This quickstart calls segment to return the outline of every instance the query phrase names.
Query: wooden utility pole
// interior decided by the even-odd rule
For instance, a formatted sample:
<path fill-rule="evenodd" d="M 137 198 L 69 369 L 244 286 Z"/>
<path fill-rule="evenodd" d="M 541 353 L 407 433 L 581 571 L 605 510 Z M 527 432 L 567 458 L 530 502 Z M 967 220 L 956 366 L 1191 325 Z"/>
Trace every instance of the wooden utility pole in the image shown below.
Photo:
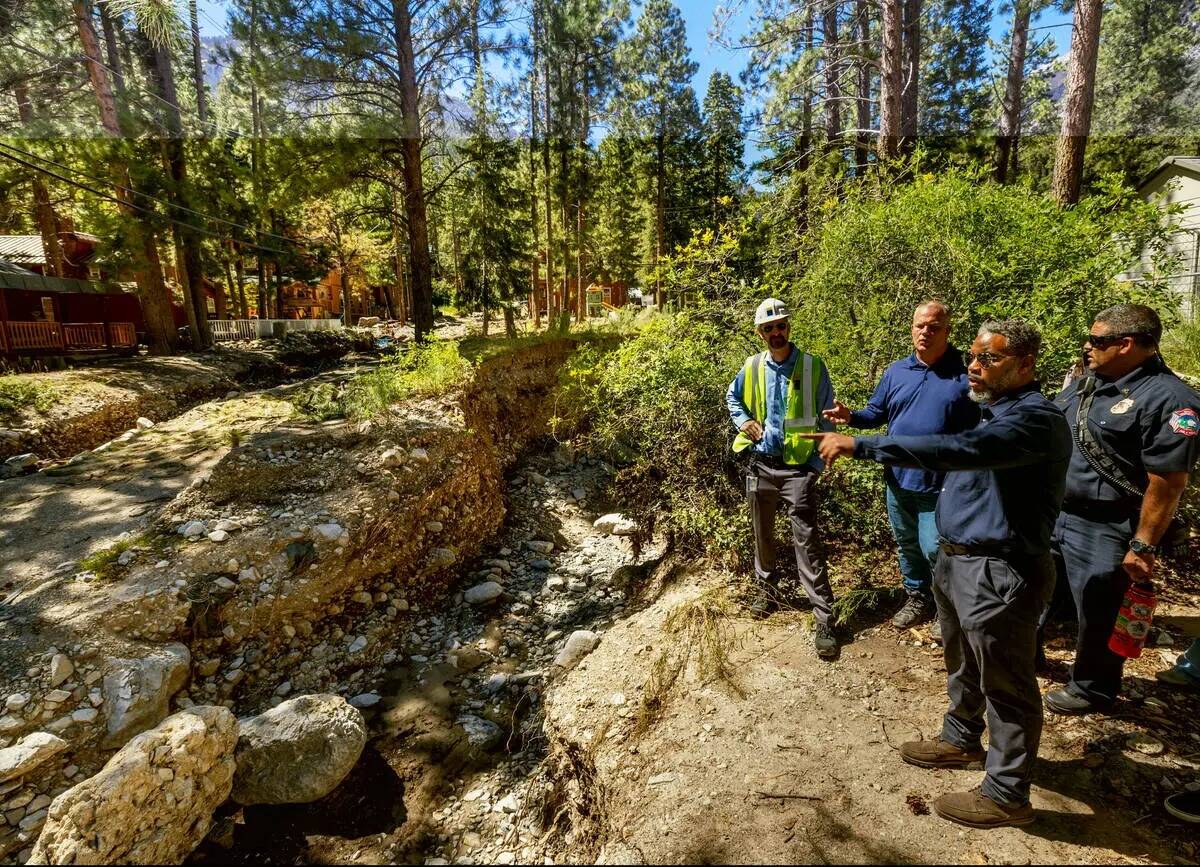
<path fill-rule="evenodd" d="M 1104 0 L 1076 0 L 1074 14 L 1069 65 L 1062 106 L 1062 125 L 1057 147 L 1052 193 L 1060 207 L 1077 203 L 1080 196 L 1084 160 L 1094 102 L 1095 77 Z"/>

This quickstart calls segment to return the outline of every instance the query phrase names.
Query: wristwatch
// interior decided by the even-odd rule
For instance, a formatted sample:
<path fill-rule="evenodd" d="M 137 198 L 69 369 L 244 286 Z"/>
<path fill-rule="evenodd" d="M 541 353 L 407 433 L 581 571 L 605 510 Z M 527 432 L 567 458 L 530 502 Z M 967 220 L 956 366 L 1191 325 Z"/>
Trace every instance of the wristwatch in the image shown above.
<path fill-rule="evenodd" d="M 1160 552 L 1157 545 L 1150 544 L 1135 538 L 1130 541 L 1130 548 L 1134 553 L 1156 555 Z"/>

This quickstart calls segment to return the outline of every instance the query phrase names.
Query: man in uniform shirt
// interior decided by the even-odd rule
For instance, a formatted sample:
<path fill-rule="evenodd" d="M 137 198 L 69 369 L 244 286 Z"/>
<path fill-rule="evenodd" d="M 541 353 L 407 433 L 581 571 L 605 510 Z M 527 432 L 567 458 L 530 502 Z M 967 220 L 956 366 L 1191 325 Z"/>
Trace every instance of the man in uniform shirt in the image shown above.
<path fill-rule="evenodd" d="M 922 303 L 914 312 L 911 330 L 914 353 L 888 366 L 864 409 L 853 411 L 839 401 L 823 415 L 830 421 L 858 428 L 887 426 L 889 434 L 906 435 L 957 433 L 973 428 L 979 420 L 978 406 L 969 398 L 967 374 L 961 352 L 949 344 L 951 321 L 950 310 L 942 301 L 932 300 Z M 895 468 L 887 465 L 885 472 L 887 513 L 896 543 L 902 580 L 908 599 L 892 619 L 893 626 L 905 630 L 936 615 L 932 586 L 932 575 L 939 548 L 934 512 L 945 474 L 918 468 Z"/>
<path fill-rule="evenodd" d="M 971 396 L 984 407 L 979 426 L 960 434 L 848 437 L 838 434 L 814 434 L 826 463 L 845 456 L 948 473 L 935 513 L 943 545 L 935 567 L 934 584 L 948 676 L 949 705 L 939 738 L 905 743 L 900 750 L 903 761 L 926 768 L 966 768 L 985 760 L 980 737 L 987 726 L 986 776 L 979 788 L 937 797 L 933 806 L 939 816 L 970 827 L 985 828 L 1027 824 L 1035 818 L 1029 802 L 1030 779 L 1039 744 L 1043 716 L 1035 669 L 1038 620 L 1055 584 L 1049 540 L 1062 499 L 1071 449 L 1070 430 L 1060 410 L 1040 393 L 1034 374 L 1041 337 L 1034 327 L 1017 319 L 983 323 L 972 346 L 968 371 Z"/>
<path fill-rule="evenodd" d="M 1125 591 L 1131 582 L 1150 583 L 1154 575 L 1159 543 L 1172 520 L 1192 468 L 1200 455 L 1200 397 L 1167 368 L 1157 352 L 1163 326 L 1154 310 L 1143 305 L 1123 304 L 1104 309 L 1096 318 L 1084 347 L 1087 375 L 1071 383 L 1056 399 L 1071 425 L 1075 446 L 1071 459 L 1063 510 L 1054 528 L 1053 549 L 1061 585 L 1068 586 L 1079 618 L 1076 655 L 1067 687 L 1045 695 L 1046 708 L 1058 714 L 1078 714 L 1110 708 L 1119 693 L 1124 659 L 1107 647 Z"/>

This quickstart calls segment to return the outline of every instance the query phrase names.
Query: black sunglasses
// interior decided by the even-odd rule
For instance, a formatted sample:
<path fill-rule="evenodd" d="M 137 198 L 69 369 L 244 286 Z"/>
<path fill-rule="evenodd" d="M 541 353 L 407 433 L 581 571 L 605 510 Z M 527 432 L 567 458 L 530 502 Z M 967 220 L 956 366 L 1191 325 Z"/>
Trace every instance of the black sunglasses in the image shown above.
<path fill-rule="evenodd" d="M 1104 349 L 1112 346 L 1127 338 L 1134 336 L 1134 335 L 1127 334 L 1093 335 L 1089 333 L 1086 343 L 1097 349 Z"/>
<path fill-rule="evenodd" d="M 768 323 L 764 324 L 759 327 L 760 332 L 764 334 L 770 334 L 777 330 L 780 331 L 784 331 L 789 328 L 789 324 L 786 322 L 777 322 L 775 323 Z"/>

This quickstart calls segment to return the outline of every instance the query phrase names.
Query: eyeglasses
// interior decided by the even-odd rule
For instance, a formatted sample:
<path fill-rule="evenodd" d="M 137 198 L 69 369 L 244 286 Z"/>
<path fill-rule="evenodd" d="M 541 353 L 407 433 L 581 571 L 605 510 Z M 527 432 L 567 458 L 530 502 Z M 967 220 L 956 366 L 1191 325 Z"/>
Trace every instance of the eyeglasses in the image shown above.
<path fill-rule="evenodd" d="M 770 334 L 777 330 L 781 332 L 788 330 L 789 326 L 787 322 L 779 322 L 775 323 L 768 323 L 764 324 L 759 327 L 760 332 L 765 335 Z"/>
<path fill-rule="evenodd" d="M 1120 334 L 1098 335 L 1089 334 L 1086 343 L 1097 349 L 1105 349 L 1115 345 L 1121 341 L 1133 335 L 1125 334 Z"/>
<path fill-rule="evenodd" d="M 969 367 L 973 362 L 977 360 L 983 369 L 989 369 L 994 365 L 1007 358 L 1016 357 L 1011 355 L 999 354 L 985 352 L 977 355 L 969 351 L 963 351 L 963 358 L 965 365 Z"/>

